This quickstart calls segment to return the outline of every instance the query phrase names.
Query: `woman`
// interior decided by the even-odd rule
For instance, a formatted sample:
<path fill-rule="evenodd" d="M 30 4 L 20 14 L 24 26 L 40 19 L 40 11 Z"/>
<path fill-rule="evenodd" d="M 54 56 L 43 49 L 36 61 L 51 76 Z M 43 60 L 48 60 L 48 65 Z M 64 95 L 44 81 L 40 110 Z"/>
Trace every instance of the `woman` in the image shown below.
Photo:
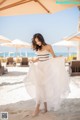
<path fill-rule="evenodd" d="M 37 58 L 31 61 L 31 63 L 28 74 L 27 75 L 27 79 L 26 77 L 24 81 L 28 92 L 29 92 L 32 97 L 36 99 L 36 105 L 35 109 L 33 113 L 33 116 L 37 116 L 40 111 L 40 104 L 41 106 L 43 102 L 44 108 L 44 112 L 48 112 L 47 111 L 52 109 L 56 110 L 59 109 L 61 102 L 69 89 L 69 78 L 67 73 L 65 69 L 65 64 L 64 57 L 56 57 L 56 56 L 51 46 L 52 45 L 47 44 L 44 39 L 42 35 L 39 33 L 38 33 L 34 35 L 32 39 L 32 46 L 33 50 L 35 50 L 37 54 Z M 52 54 L 52 58 L 51 56 Z"/>

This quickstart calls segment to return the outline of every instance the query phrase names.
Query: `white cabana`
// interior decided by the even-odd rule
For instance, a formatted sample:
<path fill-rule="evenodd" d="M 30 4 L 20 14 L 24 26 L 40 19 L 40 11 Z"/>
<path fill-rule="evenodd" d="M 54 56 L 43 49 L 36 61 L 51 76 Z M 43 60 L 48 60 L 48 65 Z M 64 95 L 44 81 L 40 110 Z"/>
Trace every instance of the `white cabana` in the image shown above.
<path fill-rule="evenodd" d="M 53 46 L 66 47 L 68 48 L 68 56 L 70 56 L 70 48 L 72 47 L 76 47 L 77 45 L 76 41 L 75 43 L 71 41 L 67 41 L 63 40 L 58 42 L 57 42 L 53 44 Z"/>
<path fill-rule="evenodd" d="M 2 46 L 6 46 L 18 48 L 25 48 L 23 47 L 28 48 L 32 47 L 31 46 L 29 43 L 22 41 L 18 39 L 16 39 L 14 40 L 9 43 L 5 42 L 7 43 L 1 44 Z"/>
<path fill-rule="evenodd" d="M 18 39 L 13 40 L 11 43 L 5 43 L 0 45 L 5 46 L 16 48 L 16 55 L 18 50 L 20 48 L 31 48 L 31 45 L 29 43 L 22 41 Z"/>
<path fill-rule="evenodd" d="M 0 43 L 7 43 L 5 42 L 10 43 L 11 41 L 11 40 L 4 36 L 0 35 Z"/>
<path fill-rule="evenodd" d="M 10 43 L 11 43 L 12 40 L 11 40 L 6 37 L 2 35 L 0 35 L 0 47 L 1 45 L 1 44 Z M 5 54 L 4 55 L 5 57 Z"/>
<path fill-rule="evenodd" d="M 77 47 L 76 45 L 77 49 L 77 60 L 80 60 L 80 35 L 79 37 L 80 32 L 78 32 L 78 33 L 71 36 L 66 37 L 65 40 L 70 41 L 76 42 L 77 43 Z"/>
<path fill-rule="evenodd" d="M 78 7 L 79 9 L 79 17 L 77 29 L 77 33 L 74 34 L 66 37 L 65 36 L 64 40 L 71 41 L 76 41 L 77 43 L 77 60 L 80 60 L 80 6 Z"/>

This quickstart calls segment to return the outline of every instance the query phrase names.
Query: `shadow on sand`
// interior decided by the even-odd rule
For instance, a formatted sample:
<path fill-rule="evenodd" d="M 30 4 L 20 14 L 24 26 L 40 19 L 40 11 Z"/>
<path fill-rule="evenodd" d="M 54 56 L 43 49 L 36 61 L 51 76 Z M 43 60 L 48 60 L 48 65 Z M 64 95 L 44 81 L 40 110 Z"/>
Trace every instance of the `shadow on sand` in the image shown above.
<path fill-rule="evenodd" d="M 12 83 L 8 82 L 4 82 L 0 84 L 0 87 L 10 85 L 22 84 L 24 82 L 20 81 L 22 82 L 16 82 Z"/>
<path fill-rule="evenodd" d="M 45 120 L 43 119 L 48 120 L 80 120 L 80 99 L 76 99 L 77 98 L 73 99 L 65 99 L 65 100 L 61 106 L 61 108 L 59 110 L 55 111 L 50 111 L 44 114 L 42 114 L 41 110 L 40 113 L 37 117 L 32 118 L 32 117 L 31 115 L 33 110 L 35 106 L 35 102 L 32 100 L 21 101 L 19 102 L 9 104 L 0 106 L 0 111 L 3 112 L 5 111 L 9 113 L 9 118 L 11 119 L 15 118 L 13 119 L 20 120 Z"/>
<path fill-rule="evenodd" d="M 28 72 L 23 72 L 15 71 L 12 71 L 8 72 L 8 73 L 1 76 L 1 77 L 5 77 L 14 76 L 15 77 L 16 76 L 20 76 L 28 74 L 26 73 Z"/>

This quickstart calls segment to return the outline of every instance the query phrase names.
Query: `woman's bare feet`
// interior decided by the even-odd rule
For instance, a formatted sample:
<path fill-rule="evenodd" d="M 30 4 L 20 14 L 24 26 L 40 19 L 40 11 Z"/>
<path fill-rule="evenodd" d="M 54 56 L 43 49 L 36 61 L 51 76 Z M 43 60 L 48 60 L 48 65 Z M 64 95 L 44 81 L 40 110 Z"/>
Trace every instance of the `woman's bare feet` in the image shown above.
<path fill-rule="evenodd" d="M 37 105 L 34 112 L 33 112 L 32 116 L 34 117 L 38 115 L 40 111 L 39 106 L 40 108 L 40 104 L 37 104 Z"/>
<path fill-rule="evenodd" d="M 33 112 L 32 116 L 34 117 L 38 115 L 40 111 L 41 110 L 37 109 Z"/>
<path fill-rule="evenodd" d="M 44 108 L 44 113 L 48 112 L 47 111 L 47 102 L 44 102 L 44 106 L 45 110 Z"/>
<path fill-rule="evenodd" d="M 42 114 L 46 114 L 44 113 L 48 112 L 45 108 L 42 112 Z"/>
<path fill-rule="evenodd" d="M 46 108 L 44 111 L 45 113 L 48 112 Z"/>

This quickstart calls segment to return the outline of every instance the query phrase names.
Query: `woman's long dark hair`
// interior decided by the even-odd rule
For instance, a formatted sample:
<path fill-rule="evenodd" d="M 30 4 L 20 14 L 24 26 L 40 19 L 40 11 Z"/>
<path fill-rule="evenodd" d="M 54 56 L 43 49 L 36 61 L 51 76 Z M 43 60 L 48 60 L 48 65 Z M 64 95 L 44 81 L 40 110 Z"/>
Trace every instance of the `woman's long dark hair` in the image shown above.
<path fill-rule="evenodd" d="M 39 33 L 37 33 L 33 35 L 32 42 L 32 46 L 33 50 L 36 50 L 37 51 L 42 49 L 42 45 L 45 45 L 43 46 L 47 45 L 47 44 L 44 39 L 42 35 Z M 39 38 L 37 39 L 41 42 L 41 46 L 37 45 L 35 39 L 35 38 Z"/>

